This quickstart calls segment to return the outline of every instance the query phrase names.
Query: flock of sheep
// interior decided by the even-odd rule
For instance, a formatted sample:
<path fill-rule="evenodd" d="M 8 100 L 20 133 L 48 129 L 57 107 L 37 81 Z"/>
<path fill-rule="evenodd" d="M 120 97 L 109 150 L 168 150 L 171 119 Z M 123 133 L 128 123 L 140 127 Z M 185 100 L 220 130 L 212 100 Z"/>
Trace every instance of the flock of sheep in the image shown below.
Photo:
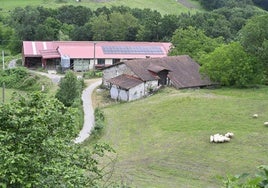
<path fill-rule="evenodd" d="M 220 143 L 229 142 L 231 139 L 232 138 L 234 137 L 234 133 L 230 132 L 229 132 L 224 135 L 218 134 L 218 133 L 214 135 L 211 135 L 210 138 L 210 142 L 213 143 Z M 254 118 L 258 118 L 258 114 L 254 114 L 253 117 Z M 267 126 L 268 126 L 268 122 L 264 122 L 264 125 Z"/>

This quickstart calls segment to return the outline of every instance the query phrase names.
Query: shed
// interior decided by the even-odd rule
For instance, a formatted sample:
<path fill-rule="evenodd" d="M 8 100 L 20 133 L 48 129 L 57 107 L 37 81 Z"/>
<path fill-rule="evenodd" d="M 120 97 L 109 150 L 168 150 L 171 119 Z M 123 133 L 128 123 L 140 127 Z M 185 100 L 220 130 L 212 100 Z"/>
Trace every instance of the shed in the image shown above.
<path fill-rule="evenodd" d="M 144 82 L 140 79 L 136 77 L 124 74 L 121 75 L 116 77 L 115 77 L 107 81 L 109 84 L 110 82 L 110 94 L 112 99 L 114 99 L 124 101 L 130 101 L 138 99 L 144 96 Z"/>

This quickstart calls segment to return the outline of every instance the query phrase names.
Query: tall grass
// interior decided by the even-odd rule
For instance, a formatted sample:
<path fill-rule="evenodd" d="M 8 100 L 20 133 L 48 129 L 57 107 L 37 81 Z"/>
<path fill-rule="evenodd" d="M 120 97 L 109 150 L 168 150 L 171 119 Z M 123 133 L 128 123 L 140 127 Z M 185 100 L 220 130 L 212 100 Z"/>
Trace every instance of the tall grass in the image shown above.
<path fill-rule="evenodd" d="M 268 88 L 264 87 L 259 89 L 244 89 L 246 90 L 232 89 L 202 90 L 182 90 L 166 89 L 155 95 L 145 99 L 129 103 L 125 103 L 112 105 L 103 109 L 106 117 L 106 124 L 103 136 L 99 142 L 105 142 L 111 145 L 117 153 L 118 158 L 115 164 L 112 180 L 116 182 L 123 182 L 128 185 L 136 187 L 220 187 L 221 183 L 217 177 L 229 174 L 239 174 L 245 172 L 254 172 L 257 166 L 264 164 L 268 164 L 268 158 L 267 151 L 268 127 L 264 127 L 263 122 L 268 120 Z M 209 142 L 209 136 L 216 133 L 224 134 L 230 131 L 234 132 L 235 136 L 230 143 L 218 144 Z M 255 113 L 259 113 L 259 118 L 255 119 L 251 117 Z"/>

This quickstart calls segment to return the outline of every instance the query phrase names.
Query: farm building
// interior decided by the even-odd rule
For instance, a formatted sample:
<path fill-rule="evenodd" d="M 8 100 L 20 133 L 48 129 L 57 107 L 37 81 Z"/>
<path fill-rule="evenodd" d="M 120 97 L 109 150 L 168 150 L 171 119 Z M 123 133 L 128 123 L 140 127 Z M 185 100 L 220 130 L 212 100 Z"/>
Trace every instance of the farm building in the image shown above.
<path fill-rule="evenodd" d="M 146 96 L 160 87 L 164 85 L 169 85 L 174 87 L 178 89 L 187 88 L 205 87 L 212 84 L 208 78 L 202 76 L 199 72 L 200 65 L 194 61 L 190 57 L 186 55 L 180 56 L 173 56 L 158 58 L 140 59 L 124 61 L 110 66 L 103 69 L 103 75 L 102 84 L 110 89 L 110 94 L 113 99 L 128 101 L 137 99 Z"/>
<path fill-rule="evenodd" d="M 69 69 L 76 71 L 86 71 L 94 68 L 98 68 L 107 66 L 112 65 L 121 61 L 126 60 L 135 59 L 163 57 L 167 56 L 169 50 L 171 46 L 171 43 L 149 42 L 115 42 L 101 41 L 97 42 L 89 41 L 24 41 L 22 51 L 23 63 L 25 67 L 32 68 L 42 67 L 50 70 L 54 70 L 58 68 Z"/>

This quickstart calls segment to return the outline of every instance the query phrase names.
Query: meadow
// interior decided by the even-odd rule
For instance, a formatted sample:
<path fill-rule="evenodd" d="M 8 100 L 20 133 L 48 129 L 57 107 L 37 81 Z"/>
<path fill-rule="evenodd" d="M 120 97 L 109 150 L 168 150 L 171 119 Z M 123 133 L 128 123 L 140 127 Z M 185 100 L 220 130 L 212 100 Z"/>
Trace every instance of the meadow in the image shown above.
<path fill-rule="evenodd" d="M 108 7 L 117 6 L 126 6 L 132 8 L 139 8 L 141 9 L 148 8 L 159 11 L 162 14 L 173 14 L 177 15 L 182 13 L 195 12 L 201 9 L 201 7 L 196 1 L 192 0 L 183 0 L 193 6 L 189 7 L 189 8 L 178 2 L 173 0 L 145 0 L 147 1 L 141 0 L 109 0 L 103 1 L 99 0 L 81 0 L 81 2 L 77 2 L 74 0 L 63 0 L 62 2 L 55 0 L 29 0 L 25 1 L 19 0 L 1 0 L 1 9 L 0 13 L 8 12 L 16 7 L 24 7 L 28 5 L 35 6 L 42 6 L 52 8 L 56 8 L 65 5 L 79 5 L 88 7 L 95 11 L 96 9 L 104 6 Z"/>
<path fill-rule="evenodd" d="M 221 88 L 219 89 L 176 90 L 171 88 L 166 88 L 154 95 L 144 99 L 128 103 L 116 103 L 102 108 L 106 117 L 106 126 L 102 136 L 98 141 L 107 143 L 116 150 L 116 154 L 109 156 L 114 159 L 113 165 L 106 167 L 106 170 L 113 173 L 109 173 L 109 182 L 121 182 L 121 184 L 133 187 L 154 187 L 158 188 L 175 187 L 219 187 L 223 185 L 219 177 L 223 177 L 245 173 L 245 172 L 255 174 L 258 165 L 268 164 L 268 157 L 267 153 L 268 143 L 268 128 L 262 124 L 268 120 L 268 87 L 260 87 L 262 88 L 240 89 Z M 209 142 L 209 136 L 217 133 L 224 134 L 228 132 L 233 132 L 236 136 L 228 143 L 217 144 Z M 260 116 L 257 119 L 251 116 L 256 113 Z M 87 142 L 84 146 L 90 146 L 93 142 Z M 105 159 L 102 163 L 106 164 Z"/>

